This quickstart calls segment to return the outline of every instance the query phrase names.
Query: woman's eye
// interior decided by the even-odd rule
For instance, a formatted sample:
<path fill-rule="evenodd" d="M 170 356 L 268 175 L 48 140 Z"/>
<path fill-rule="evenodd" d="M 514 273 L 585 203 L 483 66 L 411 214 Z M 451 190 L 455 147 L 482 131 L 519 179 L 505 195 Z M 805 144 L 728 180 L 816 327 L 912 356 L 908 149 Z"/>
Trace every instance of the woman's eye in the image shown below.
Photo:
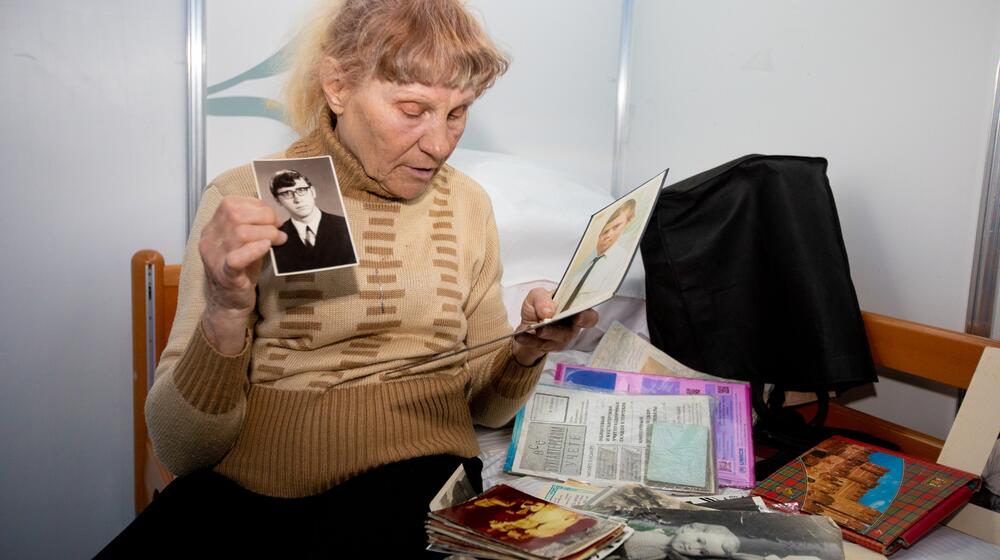
<path fill-rule="evenodd" d="M 449 114 L 448 118 L 453 120 L 461 118 L 465 115 L 466 111 L 464 107 L 453 111 Z"/>
<path fill-rule="evenodd" d="M 401 111 L 407 116 L 415 118 L 418 117 L 423 113 L 422 109 L 419 105 L 407 103 L 400 106 Z"/>

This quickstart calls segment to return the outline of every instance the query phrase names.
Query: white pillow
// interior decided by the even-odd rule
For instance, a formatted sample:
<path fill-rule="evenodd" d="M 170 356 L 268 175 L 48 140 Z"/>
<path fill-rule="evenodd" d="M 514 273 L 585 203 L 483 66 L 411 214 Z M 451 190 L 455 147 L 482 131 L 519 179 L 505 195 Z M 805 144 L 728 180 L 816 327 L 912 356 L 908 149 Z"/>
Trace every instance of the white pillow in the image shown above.
<path fill-rule="evenodd" d="M 475 150 L 457 149 L 447 162 L 480 183 L 491 197 L 498 227 L 504 271 L 502 282 L 504 286 L 544 280 L 558 283 L 562 276 L 592 215 L 615 199 L 605 189 L 587 184 L 558 171 L 516 156 Z M 638 253 L 618 295 L 644 299 L 644 273 Z"/>

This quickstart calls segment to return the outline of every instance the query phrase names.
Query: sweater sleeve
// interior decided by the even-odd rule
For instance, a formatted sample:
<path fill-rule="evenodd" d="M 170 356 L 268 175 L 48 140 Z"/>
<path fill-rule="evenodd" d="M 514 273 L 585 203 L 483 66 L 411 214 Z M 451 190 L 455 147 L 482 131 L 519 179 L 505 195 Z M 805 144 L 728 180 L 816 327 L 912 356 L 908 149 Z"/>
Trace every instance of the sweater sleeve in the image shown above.
<path fill-rule="evenodd" d="M 201 320 L 205 305 L 205 283 L 204 270 L 198 249 L 201 231 L 215 211 L 223 196 L 216 187 L 210 186 L 204 193 L 188 242 L 182 267 L 177 310 L 168 341 L 155 373 L 155 381 L 146 399 L 145 414 L 149 434 L 158 457 L 173 474 L 181 475 L 217 464 L 229 450 L 238 436 L 245 410 L 251 337 L 248 329 L 244 346 L 239 354 L 232 356 L 220 354 L 206 339 L 201 327 Z"/>
<path fill-rule="evenodd" d="M 509 337 L 496 343 L 472 351 L 468 363 L 471 375 L 470 398 L 470 407 L 475 423 L 488 427 L 500 427 L 508 423 L 527 399 L 538 380 L 543 367 L 542 358 L 527 368 L 518 364 L 511 355 L 512 341 Z M 479 223 L 484 224 L 483 233 L 484 254 L 481 267 L 473 281 L 466 313 L 468 320 L 467 346 L 472 347 L 511 333 L 512 328 L 507 321 L 507 313 L 502 301 L 501 286 L 502 267 L 499 257 L 499 240 L 492 209 L 487 202 Z"/>

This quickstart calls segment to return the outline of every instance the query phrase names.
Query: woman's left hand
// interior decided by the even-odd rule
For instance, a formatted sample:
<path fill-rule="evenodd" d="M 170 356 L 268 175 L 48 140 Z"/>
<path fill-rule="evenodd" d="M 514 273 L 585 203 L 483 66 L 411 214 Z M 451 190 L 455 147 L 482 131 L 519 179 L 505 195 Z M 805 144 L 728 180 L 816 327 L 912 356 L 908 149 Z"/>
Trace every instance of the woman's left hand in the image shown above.
<path fill-rule="evenodd" d="M 563 350 L 582 329 L 594 326 L 598 319 L 598 313 L 592 309 L 588 309 L 572 316 L 540 328 L 532 332 L 514 336 L 512 354 L 516 361 L 522 365 L 533 364 L 546 353 Z M 535 288 L 529 292 L 521 306 L 521 323 L 516 330 L 520 330 L 531 324 L 537 323 L 553 316 L 557 305 L 551 298 L 551 292 L 541 288 Z"/>

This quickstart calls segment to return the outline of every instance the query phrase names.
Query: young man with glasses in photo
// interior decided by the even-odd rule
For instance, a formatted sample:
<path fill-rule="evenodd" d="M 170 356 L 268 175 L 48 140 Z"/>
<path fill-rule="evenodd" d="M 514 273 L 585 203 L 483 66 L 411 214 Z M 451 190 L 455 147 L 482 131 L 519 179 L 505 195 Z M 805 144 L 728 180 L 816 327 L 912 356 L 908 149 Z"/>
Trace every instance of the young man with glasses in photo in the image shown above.
<path fill-rule="evenodd" d="M 285 243 L 273 247 L 277 270 L 281 274 L 333 267 L 354 263 L 355 259 L 345 218 L 324 212 L 316 204 L 316 191 L 309 179 L 296 170 L 287 169 L 276 172 L 271 181 L 270 190 L 277 202 L 292 216 L 279 227 L 288 237 Z"/>

